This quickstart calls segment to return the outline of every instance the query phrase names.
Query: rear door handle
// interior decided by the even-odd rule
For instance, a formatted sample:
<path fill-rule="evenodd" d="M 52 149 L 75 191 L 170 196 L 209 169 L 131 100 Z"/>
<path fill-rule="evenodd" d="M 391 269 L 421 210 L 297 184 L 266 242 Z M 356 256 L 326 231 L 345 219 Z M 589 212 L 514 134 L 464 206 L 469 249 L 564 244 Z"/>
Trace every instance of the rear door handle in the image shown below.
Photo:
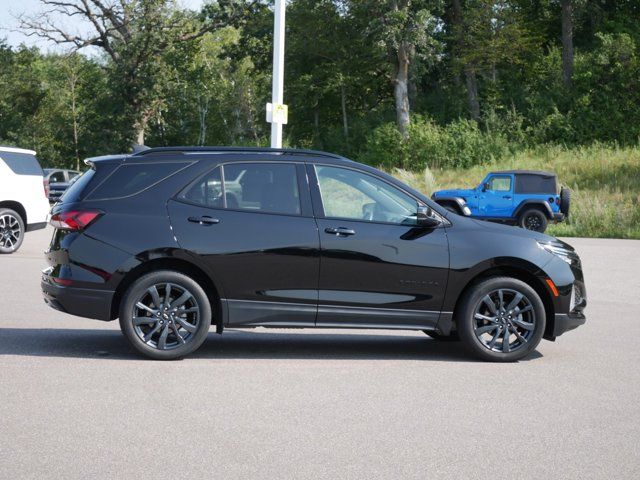
<path fill-rule="evenodd" d="M 355 235 L 355 230 L 344 227 L 328 227 L 324 229 L 326 233 L 335 235 L 336 236 L 348 236 Z"/>
<path fill-rule="evenodd" d="M 188 221 L 193 223 L 197 223 L 201 225 L 209 225 L 216 224 L 220 223 L 220 220 L 209 216 L 203 216 L 201 217 L 188 217 Z"/>

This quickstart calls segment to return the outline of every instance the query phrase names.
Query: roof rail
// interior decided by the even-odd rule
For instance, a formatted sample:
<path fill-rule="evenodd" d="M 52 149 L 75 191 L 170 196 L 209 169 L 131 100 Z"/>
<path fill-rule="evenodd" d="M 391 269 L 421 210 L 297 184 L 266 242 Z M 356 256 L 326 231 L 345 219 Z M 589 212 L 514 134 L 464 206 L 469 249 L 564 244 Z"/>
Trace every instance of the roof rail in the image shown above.
<path fill-rule="evenodd" d="M 148 149 L 143 151 L 136 152 L 131 156 L 143 156 L 155 153 L 172 153 L 183 154 L 196 152 L 203 153 L 222 153 L 226 152 L 235 153 L 243 153 L 241 152 L 253 153 L 297 154 L 302 155 L 321 156 L 344 160 L 348 159 L 339 155 L 320 151 L 303 149 L 256 147 L 210 147 L 182 146 L 180 147 L 157 147 Z"/>

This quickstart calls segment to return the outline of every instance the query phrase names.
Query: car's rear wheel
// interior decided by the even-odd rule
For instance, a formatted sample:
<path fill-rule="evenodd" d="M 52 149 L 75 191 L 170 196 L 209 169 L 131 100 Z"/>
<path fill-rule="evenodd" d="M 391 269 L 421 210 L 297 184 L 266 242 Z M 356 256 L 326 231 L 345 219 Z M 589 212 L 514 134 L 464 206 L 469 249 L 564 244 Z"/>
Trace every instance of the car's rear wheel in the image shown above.
<path fill-rule="evenodd" d="M 535 231 L 543 233 L 547 228 L 548 222 L 547 218 L 541 210 L 537 209 L 529 209 L 522 213 L 519 219 L 519 226 L 526 229 Z"/>
<path fill-rule="evenodd" d="M 20 215 L 12 209 L 1 208 L 0 211 L 0 254 L 8 254 L 13 253 L 19 249 L 23 242 L 25 229 L 24 223 Z"/>
<path fill-rule="evenodd" d="M 197 349 L 206 339 L 211 323 L 211 308 L 207 295 L 199 284 L 191 278 L 181 273 L 172 271 L 156 271 L 143 276 L 132 284 L 123 298 L 120 311 L 120 328 L 134 348 L 151 358 L 167 360 L 184 357 Z"/>
<path fill-rule="evenodd" d="M 489 361 L 507 362 L 520 360 L 530 354 L 538 345 L 544 332 L 546 320 L 544 306 L 538 294 L 532 287 L 517 279 L 506 277 L 494 277 L 475 284 L 467 294 L 457 313 L 457 325 L 460 336 L 466 347 L 479 358 Z"/>

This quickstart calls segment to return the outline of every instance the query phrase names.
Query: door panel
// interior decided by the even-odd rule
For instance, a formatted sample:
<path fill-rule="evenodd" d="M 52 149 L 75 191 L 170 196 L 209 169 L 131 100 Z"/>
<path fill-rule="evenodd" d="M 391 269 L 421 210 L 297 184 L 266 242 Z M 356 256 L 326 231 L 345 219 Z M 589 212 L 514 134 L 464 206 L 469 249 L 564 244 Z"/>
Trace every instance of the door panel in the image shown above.
<path fill-rule="evenodd" d="M 479 210 L 481 216 L 492 217 L 510 217 L 513 210 L 513 178 L 509 175 L 504 176 L 493 176 L 489 181 L 489 188 L 485 191 L 480 193 L 479 200 Z"/>
<path fill-rule="evenodd" d="M 449 256 L 446 228 L 441 227 L 428 229 L 416 226 L 409 213 L 417 210 L 416 200 L 380 179 L 354 169 L 317 166 L 309 169 L 313 192 L 314 207 L 321 217 L 327 213 L 344 218 L 322 218 L 317 219 L 320 236 L 321 258 L 320 266 L 318 326 L 363 326 L 391 328 L 434 328 L 439 317 L 448 276 Z"/>
<path fill-rule="evenodd" d="M 230 189 L 222 190 L 220 179 L 226 177 L 214 171 L 193 184 L 176 200 L 171 200 L 168 205 L 172 228 L 181 247 L 197 255 L 213 274 L 224 291 L 220 294 L 226 299 L 229 326 L 278 325 L 314 326 L 317 309 L 317 288 L 319 269 L 319 240 L 316 222 L 312 217 L 299 215 L 301 203 L 305 214 L 304 202 L 299 203 L 298 192 L 308 197 L 308 187 L 301 188 L 295 167 L 291 163 L 273 164 L 262 162 L 243 169 L 240 163 L 222 167 L 234 184 Z M 291 212 L 291 214 L 265 213 L 270 212 Z M 209 206 L 196 205 L 202 202 Z"/>

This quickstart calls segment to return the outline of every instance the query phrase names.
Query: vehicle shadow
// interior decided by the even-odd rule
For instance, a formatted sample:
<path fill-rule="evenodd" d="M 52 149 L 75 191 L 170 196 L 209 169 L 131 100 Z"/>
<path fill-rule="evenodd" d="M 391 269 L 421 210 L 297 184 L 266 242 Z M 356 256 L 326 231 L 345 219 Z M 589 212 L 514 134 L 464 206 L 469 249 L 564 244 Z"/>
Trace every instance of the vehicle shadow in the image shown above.
<path fill-rule="evenodd" d="M 459 362 L 478 362 L 475 358 L 467 352 L 459 342 L 439 342 L 428 337 L 391 334 L 346 333 L 304 333 L 299 331 L 291 333 L 239 330 L 228 330 L 222 335 L 211 333 L 199 350 L 190 355 L 188 359 L 241 359 L 382 360 L 417 360 Z M 130 347 L 123 335 L 118 330 L 80 329 L 0 328 L 0 355 L 19 356 L 68 357 L 107 359 L 140 360 L 145 358 Z M 542 355 L 536 351 L 527 360 L 538 358 Z"/>

